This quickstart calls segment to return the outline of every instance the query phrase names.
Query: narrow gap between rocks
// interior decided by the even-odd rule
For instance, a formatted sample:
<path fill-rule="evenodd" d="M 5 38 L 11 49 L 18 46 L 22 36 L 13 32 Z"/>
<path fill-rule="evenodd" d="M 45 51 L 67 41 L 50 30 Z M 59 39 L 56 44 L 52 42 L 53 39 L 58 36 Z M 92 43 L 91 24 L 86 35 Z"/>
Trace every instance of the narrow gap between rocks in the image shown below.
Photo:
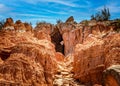
<path fill-rule="evenodd" d="M 51 38 L 52 42 L 55 46 L 56 53 L 57 52 L 61 52 L 64 56 L 64 47 L 62 35 L 60 33 L 59 29 L 56 27 L 51 35 Z"/>

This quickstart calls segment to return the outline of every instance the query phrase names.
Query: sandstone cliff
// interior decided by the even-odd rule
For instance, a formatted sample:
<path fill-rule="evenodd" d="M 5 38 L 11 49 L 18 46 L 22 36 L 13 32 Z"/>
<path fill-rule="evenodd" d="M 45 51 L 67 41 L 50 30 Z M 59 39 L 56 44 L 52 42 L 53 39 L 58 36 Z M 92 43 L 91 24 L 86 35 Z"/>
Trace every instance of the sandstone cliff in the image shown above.
<path fill-rule="evenodd" d="M 60 28 L 63 39 L 64 47 L 64 54 L 67 55 L 73 52 L 75 45 L 81 43 L 82 44 L 87 37 L 91 34 L 98 36 L 101 36 L 106 34 L 112 31 L 113 31 L 113 26 L 109 27 L 111 26 L 106 26 L 102 24 L 98 24 L 91 26 L 85 26 L 78 24 L 61 24 L 59 28 Z"/>

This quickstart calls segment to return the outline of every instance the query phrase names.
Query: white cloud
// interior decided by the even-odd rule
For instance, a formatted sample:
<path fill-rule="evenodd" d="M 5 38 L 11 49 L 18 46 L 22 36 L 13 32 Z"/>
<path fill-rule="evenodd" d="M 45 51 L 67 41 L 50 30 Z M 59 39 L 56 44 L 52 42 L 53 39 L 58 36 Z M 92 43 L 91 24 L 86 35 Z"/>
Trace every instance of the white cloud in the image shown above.
<path fill-rule="evenodd" d="M 54 3 L 58 3 L 58 4 L 66 5 L 66 6 L 70 6 L 70 7 L 78 7 L 78 5 L 71 2 L 68 0 L 68 1 L 67 0 L 66 1 L 65 0 L 43 0 L 47 2 L 54 2 Z M 69 1 L 69 2 L 68 1 Z"/>
<path fill-rule="evenodd" d="M 22 0 L 24 1 L 31 4 L 36 4 L 40 2 L 46 3 L 50 3 L 50 2 L 58 4 L 61 4 L 67 6 L 74 7 L 78 7 L 78 5 L 68 0 L 69 1 L 65 0 Z"/>
<path fill-rule="evenodd" d="M 119 13 L 120 12 L 119 8 L 120 10 L 120 5 L 116 2 L 108 2 L 107 5 L 105 5 L 108 9 L 109 7 L 110 12 L 113 13 Z M 101 6 L 95 9 L 98 11 L 99 11 L 105 7 L 103 6 Z"/>
<path fill-rule="evenodd" d="M 42 10 L 48 13 L 59 14 L 69 14 L 67 12 L 63 11 L 55 11 L 44 9 Z"/>
<path fill-rule="evenodd" d="M 110 12 L 115 13 L 116 13 L 120 12 L 120 6 L 118 4 L 114 3 L 111 3 L 107 6 L 110 10 Z"/>

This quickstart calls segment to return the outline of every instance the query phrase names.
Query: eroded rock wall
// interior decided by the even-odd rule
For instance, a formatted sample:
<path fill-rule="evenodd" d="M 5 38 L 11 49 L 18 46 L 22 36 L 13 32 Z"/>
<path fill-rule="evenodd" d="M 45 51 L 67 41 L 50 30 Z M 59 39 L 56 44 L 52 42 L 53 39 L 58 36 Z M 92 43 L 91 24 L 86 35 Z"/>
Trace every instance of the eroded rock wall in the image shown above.
<path fill-rule="evenodd" d="M 102 38 L 95 37 L 94 35 L 91 35 L 86 39 L 87 40 L 82 43 L 84 44 L 77 44 L 75 48 L 74 55 L 74 61 L 73 70 L 75 74 L 74 76 L 75 78 L 80 80 L 82 82 L 90 85 L 97 84 L 102 84 L 102 79 L 103 71 L 110 66 L 114 64 L 120 64 L 120 60 L 119 62 L 120 56 L 120 42 L 119 44 L 120 38 L 120 34 L 114 33 L 109 33 L 106 37 Z"/>
<path fill-rule="evenodd" d="M 19 85 L 24 86 L 28 85 L 41 86 L 53 86 L 54 74 L 56 73 L 57 67 L 56 57 L 55 56 L 56 54 L 54 46 L 51 42 L 45 39 L 39 40 L 36 38 L 35 38 L 33 33 L 29 32 L 19 33 L 20 32 L 2 31 L 4 32 L 0 32 L 0 59 L 1 57 L 0 66 L 0 85 Z"/>

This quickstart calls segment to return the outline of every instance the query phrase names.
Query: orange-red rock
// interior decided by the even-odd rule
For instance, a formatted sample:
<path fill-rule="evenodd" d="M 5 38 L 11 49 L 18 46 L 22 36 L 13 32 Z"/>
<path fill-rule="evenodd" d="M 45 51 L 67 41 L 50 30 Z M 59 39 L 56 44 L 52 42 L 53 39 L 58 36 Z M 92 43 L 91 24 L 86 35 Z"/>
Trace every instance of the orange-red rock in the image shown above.
<path fill-rule="evenodd" d="M 14 22 L 12 18 L 7 18 L 5 24 L 4 22 L 3 28 L 4 30 L 9 29 L 10 30 L 14 30 Z"/>
<path fill-rule="evenodd" d="M 32 26 L 30 24 L 26 23 L 24 23 L 26 30 L 27 31 L 32 31 Z"/>
<path fill-rule="evenodd" d="M 64 60 L 64 55 L 62 53 L 58 52 L 56 52 L 56 60 L 59 62 L 63 62 Z"/>
<path fill-rule="evenodd" d="M 36 31 L 42 31 L 47 34 L 51 34 L 53 30 L 53 25 L 49 23 L 38 23 L 36 27 L 35 28 Z"/>
<path fill-rule="evenodd" d="M 73 52 L 75 45 L 82 42 L 82 34 L 81 29 L 74 29 L 76 30 L 72 30 L 70 31 L 64 32 L 62 36 L 63 36 L 64 50 L 65 55 L 69 55 L 68 54 Z"/>
<path fill-rule="evenodd" d="M 0 63 L 0 85 L 8 84 L 9 85 L 25 85 L 44 86 L 53 86 L 53 83 L 54 75 L 57 69 L 57 67 L 55 55 L 55 50 L 54 46 L 50 41 L 43 39 L 44 40 L 39 40 L 36 38 L 35 38 L 33 33 L 29 32 L 22 33 L 16 32 L 4 31 L 6 32 L 0 32 L 0 56 L 2 60 Z"/>
<path fill-rule="evenodd" d="M 21 32 L 25 32 L 26 30 L 26 28 L 24 24 L 19 20 L 16 21 L 14 26 L 16 31 Z"/>
<path fill-rule="evenodd" d="M 74 63 L 73 68 L 74 66 L 73 70 L 75 74 L 74 76 L 75 78 L 80 80 L 82 82 L 93 85 L 94 84 L 101 84 L 102 82 L 102 75 L 104 70 L 110 66 L 114 64 L 120 64 L 119 58 L 120 56 L 120 52 L 119 54 L 120 48 L 120 42 L 119 44 L 120 38 L 120 34 L 110 33 L 108 35 L 102 38 L 95 37 L 94 35 L 91 35 L 86 39 L 87 40 L 82 43 L 84 44 L 77 44 L 74 52 Z"/>
<path fill-rule="evenodd" d="M 112 31 L 113 31 L 113 28 L 108 26 L 106 26 L 102 24 L 97 24 L 93 26 L 83 26 L 79 27 L 79 24 L 61 24 L 61 26 L 60 26 L 63 39 L 65 48 L 64 50 L 64 54 L 67 55 L 72 52 L 73 52 L 74 48 L 76 44 L 83 43 L 90 34 L 93 34 L 99 37 L 103 35 L 107 34 Z"/>
<path fill-rule="evenodd" d="M 15 23 L 15 25 L 13 19 L 11 18 L 7 18 L 5 23 L 3 27 L 4 30 L 13 30 L 11 31 L 15 30 L 19 32 L 32 31 L 32 26 L 30 24 L 26 23 L 22 23 L 21 20 L 17 20 Z"/>
<path fill-rule="evenodd" d="M 45 39 L 51 41 L 50 35 L 45 33 L 46 32 L 40 31 L 36 31 L 36 29 L 34 32 L 34 36 L 40 40 Z"/>
<path fill-rule="evenodd" d="M 5 27 L 10 26 L 14 26 L 14 22 L 12 18 L 7 18 L 5 23 L 4 26 Z"/>

